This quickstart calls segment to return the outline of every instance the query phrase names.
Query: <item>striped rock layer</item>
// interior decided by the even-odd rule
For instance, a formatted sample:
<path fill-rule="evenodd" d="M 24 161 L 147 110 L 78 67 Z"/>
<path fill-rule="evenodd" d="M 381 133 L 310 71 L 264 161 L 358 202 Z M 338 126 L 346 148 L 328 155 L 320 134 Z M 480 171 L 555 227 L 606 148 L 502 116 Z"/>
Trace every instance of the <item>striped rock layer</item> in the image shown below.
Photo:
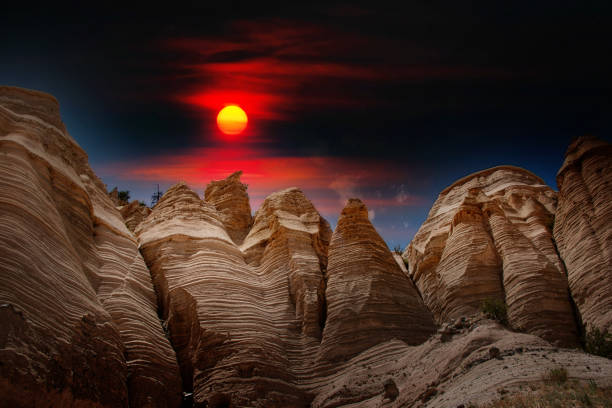
<path fill-rule="evenodd" d="M 556 178 L 559 190 L 557 209 L 554 228 L 554 236 L 560 254 L 566 265 L 570 289 L 587 331 L 595 327 L 612 332 L 612 145 L 593 138 L 584 137 L 576 140 L 568 148 L 565 160 Z"/>
<path fill-rule="evenodd" d="M 137 226 L 151 213 L 151 209 L 142 204 L 139 201 L 135 200 L 131 202 L 131 203 L 117 207 L 128 229 L 132 232 L 134 232 Z M 112 201 L 112 195 L 111 198 Z"/>
<path fill-rule="evenodd" d="M 149 273 L 138 249 L 137 241 L 127 228 L 106 192 L 106 188 L 88 167 L 86 154 L 67 133 L 60 119 L 58 102 L 49 95 L 17 88 L 0 87 L 0 362 L 0 405 L 15 407 L 128 407 L 176 407 L 180 405 L 180 383 L 177 379 L 178 368 L 174 352 L 165 336 L 156 312 L 156 298 Z"/>
<path fill-rule="evenodd" d="M 461 179 L 442 192 L 403 258 L 392 255 L 367 218 L 367 207 L 357 199 L 348 200 L 334 232 L 300 190 L 293 187 L 270 195 L 253 217 L 240 172 L 208 185 L 204 200 L 180 182 L 166 192 L 152 212 L 134 203 L 118 208 L 88 165 L 86 154 L 67 133 L 59 117 L 58 102 L 47 94 L 0 86 L 0 407 L 180 407 L 180 391 L 193 392 L 194 407 L 390 407 L 413 406 L 448 407 L 488 400 L 502 387 L 540 381 L 552 361 L 563 361 L 571 378 L 592 380 L 605 387 L 612 386 L 609 360 L 554 347 L 539 337 L 568 346 L 576 343 L 576 325 L 568 294 L 568 282 L 582 318 L 590 326 L 610 328 L 610 145 L 584 139 L 573 144 L 559 173 L 559 204 L 554 221 L 557 195 L 538 178 L 525 170 L 508 166 L 489 169 Z M 487 298 L 506 302 L 510 324 L 528 333 L 516 333 L 481 317 L 460 319 L 476 312 Z M 436 334 L 433 321 L 446 322 Z M 552 223 L 560 255 L 551 236 Z"/>
<path fill-rule="evenodd" d="M 444 190 L 433 205 L 428 217 L 403 255 L 409 262 L 409 272 L 438 322 L 478 312 L 484 301 L 497 299 L 506 302 L 509 323 L 513 327 L 539 336 L 562 345 L 574 345 L 577 341 L 577 329 L 569 297 L 566 273 L 563 264 L 556 251 L 551 232 L 556 203 L 556 194 L 540 179 L 526 170 L 509 166 L 503 166 L 482 171 L 463 178 Z"/>
<path fill-rule="evenodd" d="M 247 185 L 240 183 L 240 177 L 243 171 L 239 171 L 234 173 L 224 180 L 213 181 L 208 184 L 205 191 L 205 201 L 213 205 L 221 215 L 224 227 L 234 242 L 241 244 L 248 232 L 253 222 L 247 189 Z"/>
<path fill-rule="evenodd" d="M 423 343 L 435 330 L 433 317 L 422 301 L 410 278 L 401 270 L 386 244 L 376 231 L 369 220 L 367 207 L 359 199 L 350 199 L 341 214 L 331 240 L 327 273 L 327 323 L 324 330 L 320 353 L 326 358 L 336 360 L 346 360 L 374 345 L 393 338 L 400 339 L 411 345 Z"/>
<path fill-rule="evenodd" d="M 160 306 L 181 366 L 184 389 L 194 392 L 194 403 L 215 407 L 225 406 L 308 407 L 323 378 L 337 371 L 338 364 L 375 344 L 395 338 L 414 345 L 423 342 L 434 330 L 433 321 L 408 277 L 402 272 L 388 249 L 369 222 L 366 207 L 355 199 L 346 207 L 333 238 L 328 224 L 299 189 L 293 188 L 269 195 L 255 215 L 252 226 L 240 246 L 226 233 L 224 214 L 183 184 L 177 184 L 166 192 L 151 214 L 137 229 L 143 255 L 151 271 L 160 300 Z M 237 177 L 227 183 L 240 183 Z"/>

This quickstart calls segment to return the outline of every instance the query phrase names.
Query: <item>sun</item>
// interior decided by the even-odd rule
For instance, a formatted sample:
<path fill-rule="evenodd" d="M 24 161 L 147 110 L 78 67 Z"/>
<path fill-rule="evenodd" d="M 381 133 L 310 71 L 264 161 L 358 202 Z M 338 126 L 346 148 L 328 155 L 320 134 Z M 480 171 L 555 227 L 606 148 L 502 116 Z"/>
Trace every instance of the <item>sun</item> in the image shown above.
<path fill-rule="evenodd" d="M 228 105 L 219 111 L 217 118 L 217 125 L 222 132 L 228 135 L 238 135 L 246 128 L 248 121 L 247 115 L 243 109 L 236 105 Z"/>

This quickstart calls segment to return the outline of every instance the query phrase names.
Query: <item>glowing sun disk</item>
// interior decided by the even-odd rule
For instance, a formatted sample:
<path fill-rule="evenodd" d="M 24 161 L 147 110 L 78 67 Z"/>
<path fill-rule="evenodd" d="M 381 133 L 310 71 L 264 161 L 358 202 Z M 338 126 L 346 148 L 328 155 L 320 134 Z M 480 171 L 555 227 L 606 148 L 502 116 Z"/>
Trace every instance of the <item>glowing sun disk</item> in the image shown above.
<path fill-rule="evenodd" d="M 229 105 L 220 110 L 217 116 L 217 125 L 222 132 L 228 135 L 236 135 L 241 133 L 246 128 L 248 120 L 246 113 L 243 109 L 236 105 Z"/>

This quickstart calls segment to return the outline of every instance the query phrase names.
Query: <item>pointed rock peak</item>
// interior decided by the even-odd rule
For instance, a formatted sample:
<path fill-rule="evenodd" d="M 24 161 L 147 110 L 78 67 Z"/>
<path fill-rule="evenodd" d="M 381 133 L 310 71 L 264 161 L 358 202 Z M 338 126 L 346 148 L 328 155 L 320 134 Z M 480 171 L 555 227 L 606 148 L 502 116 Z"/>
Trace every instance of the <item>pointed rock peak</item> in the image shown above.
<path fill-rule="evenodd" d="M 341 213 L 339 221 L 344 217 L 353 217 L 364 218 L 369 220 L 368 213 L 368 208 L 360 199 L 356 198 L 349 198 L 347 202 Z"/>
<path fill-rule="evenodd" d="M 197 193 L 192 190 L 187 184 L 183 182 L 179 182 L 167 190 L 163 195 L 155 206 L 154 209 L 167 206 L 177 202 L 178 201 L 201 201 Z"/>
<path fill-rule="evenodd" d="M 341 212 L 337 224 L 334 234 L 350 241 L 361 242 L 368 241 L 370 245 L 374 245 L 380 247 L 382 252 L 389 253 L 385 255 L 388 259 L 392 259 L 391 253 L 383 239 L 373 225 L 370 218 L 370 213 L 366 205 L 360 199 L 354 198 L 350 198 Z"/>
<path fill-rule="evenodd" d="M 242 183 L 240 179 L 243 171 L 236 171 L 225 179 L 216 181 L 211 181 L 207 186 L 205 190 L 205 201 L 213 205 L 221 215 L 223 223 L 229 235 L 236 244 L 242 243 L 252 223 L 251 209 L 249 199 L 247 192 L 247 185 Z"/>
<path fill-rule="evenodd" d="M 318 212 L 312 203 L 300 189 L 295 187 L 291 187 L 271 194 L 262 202 L 261 210 L 265 211 L 272 210 L 282 210 L 297 215 L 313 211 L 318 214 Z"/>
<path fill-rule="evenodd" d="M 9 86 L 0 86 L 0 105 L 5 107 L 18 114 L 25 114 L 37 117 L 61 130 L 65 133 L 65 128 L 60 116 L 60 107 L 56 98 L 49 94 L 38 91 Z"/>
<path fill-rule="evenodd" d="M 352 198 L 348 200 L 339 218 L 337 226 L 331 238 L 328 253 L 326 298 L 327 302 L 327 318 L 323 334 L 319 359 L 331 361 L 345 361 L 372 346 L 395 338 L 400 339 L 410 345 L 415 345 L 425 341 L 434 330 L 433 317 L 423 303 L 412 282 L 401 269 L 385 243 L 369 220 L 367 207 L 361 200 Z"/>
<path fill-rule="evenodd" d="M 225 181 L 240 182 L 240 179 L 244 171 L 240 170 L 233 173 L 225 179 L 227 180 Z"/>
<path fill-rule="evenodd" d="M 108 194 L 111 200 L 115 206 L 119 206 L 122 205 L 119 199 L 118 191 L 117 187 L 114 187 Z"/>
<path fill-rule="evenodd" d="M 212 186 L 220 185 L 224 185 L 232 183 L 238 183 L 242 184 L 240 180 L 241 176 L 242 176 L 243 172 L 242 170 L 237 170 L 239 171 L 234 172 L 224 179 L 220 180 L 212 180 L 207 187 L 207 189 Z"/>

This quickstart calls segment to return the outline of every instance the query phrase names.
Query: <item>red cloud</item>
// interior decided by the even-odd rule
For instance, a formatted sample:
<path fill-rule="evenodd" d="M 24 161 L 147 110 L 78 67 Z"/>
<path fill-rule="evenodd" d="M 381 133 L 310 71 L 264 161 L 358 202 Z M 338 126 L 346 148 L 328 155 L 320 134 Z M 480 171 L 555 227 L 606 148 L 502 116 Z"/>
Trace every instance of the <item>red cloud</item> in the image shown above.
<path fill-rule="evenodd" d="M 272 156 L 270 152 L 249 148 L 231 148 L 217 147 L 196 149 L 192 151 L 159 157 L 154 157 L 137 162 L 125 163 L 114 163 L 98 169 L 99 174 L 123 179 L 127 181 L 150 181 L 164 183 L 186 182 L 200 192 L 212 180 L 222 179 L 237 170 L 243 170 L 243 182 L 249 184 L 249 193 L 254 209 L 258 206 L 265 197 L 273 192 L 294 186 L 303 189 L 322 214 L 334 217 L 338 215 L 346 199 L 355 196 L 362 198 L 371 209 L 386 207 L 406 207 L 423 204 L 423 200 L 416 197 L 402 201 L 396 199 L 395 195 L 384 197 L 372 193 L 378 188 L 405 180 L 407 175 L 397 172 L 389 172 L 389 162 L 366 158 L 354 159 L 320 156 L 312 157 Z"/>

